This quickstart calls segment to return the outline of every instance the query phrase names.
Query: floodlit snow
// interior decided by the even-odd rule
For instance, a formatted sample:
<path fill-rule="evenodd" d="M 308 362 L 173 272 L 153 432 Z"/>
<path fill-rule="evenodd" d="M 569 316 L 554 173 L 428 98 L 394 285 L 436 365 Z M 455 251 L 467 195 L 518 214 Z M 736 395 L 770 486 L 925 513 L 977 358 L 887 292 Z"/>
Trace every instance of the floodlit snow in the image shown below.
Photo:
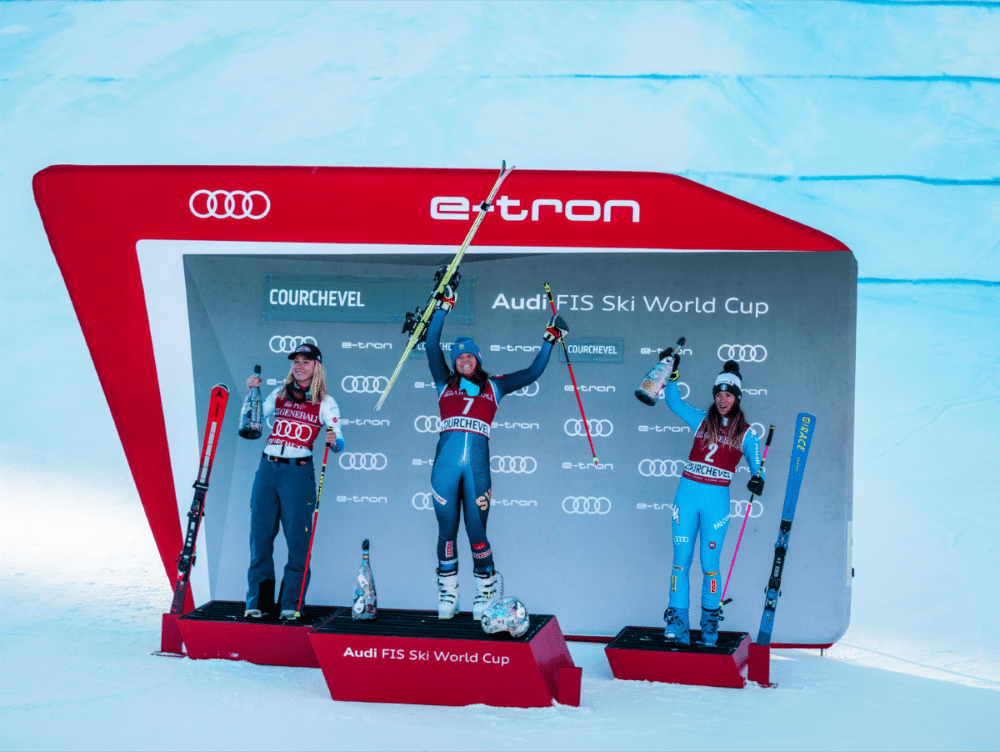
<path fill-rule="evenodd" d="M 0 3 L 0 212 L 0 372 L 5 399 L 0 416 L 0 749 L 1000 749 L 1000 617 L 996 572 L 1000 559 L 1000 498 L 994 459 L 1000 361 L 1000 9 L 987 4 L 818 2 L 799 3 L 142 3 Z M 778 688 L 717 689 L 613 680 L 600 645 L 569 644 L 584 672 L 581 708 L 449 708 L 332 702 L 319 670 L 153 657 L 170 592 L 90 359 L 31 196 L 31 175 L 50 164 L 289 164 L 496 167 L 503 158 L 524 168 L 674 171 L 815 227 L 849 244 L 859 263 L 852 623 L 845 637 L 822 657 L 815 651 L 775 650 L 770 673 Z M 839 364 L 833 362 L 817 379 L 837 379 Z"/>

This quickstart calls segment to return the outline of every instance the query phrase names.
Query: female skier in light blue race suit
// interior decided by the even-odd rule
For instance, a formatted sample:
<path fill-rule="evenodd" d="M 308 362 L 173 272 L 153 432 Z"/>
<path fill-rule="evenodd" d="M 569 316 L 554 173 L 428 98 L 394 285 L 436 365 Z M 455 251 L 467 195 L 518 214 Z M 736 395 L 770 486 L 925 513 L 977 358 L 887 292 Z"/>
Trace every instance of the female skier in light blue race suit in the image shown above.
<path fill-rule="evenodd" d="M 663 389 L 663 398 L 667 406 L 695 432 L 695 440 L 675 495 L 672 521 L 673 555 L 668 607 L 665 612 L 665 638 L 684 645 L 690 645 L 689 616 L 689 570 L 693 559 L 696 536 L 700 536 L 700 558 L 703 575 L 701 599 L 701 645 L 716 646 L 721 615 L 720 556 L 730 517 L 729 486 L 741 457 L 746 457 L 752 476 L 747 488 L 756 495 L 762 494 L 764 482 L 757 474 L 761 467 L 761 454 L 758 439 L 748 423 L 740 406 L 741 378 L 736 361 L 726 362 L 713 387 L 714 404 L 706 411 L 686 404 L 680 397 L 677 384 L 679 356 L 675 354 L 673 370 Z"/>
<path fill-rule="evenodd" d="M 477 587 L 472 613 L 478 621 L 498 589 L 498 574 L 494 568 L 492 550 L 486 536 L 486 525 L 492 495 L 489 444 L 490 428 L 500 400 L 505 396 L 530 384 L 540 377 L 549 360 L 553 344 L 568 331 L 563 319 L 554 316 L 549 321 L 540 350 L 529 367 L 511 374 L 490 376 L 483 370 L 479 348 L 470 337 L 459 337 L 452 347 L 451 357 L 453 370 L 449 369 L 440 346 L 440 338 L 446 314 L 455 304 L 456 296 L 453 287 L 447 286 L 439 297 L 429 325 L 426 348 L 430 370 L 437 389 L 441 426 L 431 479 L 433 503 L 438 523 L 437 559 L 438 609 L 439 619 L 450 619 L 459 610 L 458 591 L 458 557 L 456 545 L 460 516 L 464 510 L 466 529 L 471 547 Z"/>

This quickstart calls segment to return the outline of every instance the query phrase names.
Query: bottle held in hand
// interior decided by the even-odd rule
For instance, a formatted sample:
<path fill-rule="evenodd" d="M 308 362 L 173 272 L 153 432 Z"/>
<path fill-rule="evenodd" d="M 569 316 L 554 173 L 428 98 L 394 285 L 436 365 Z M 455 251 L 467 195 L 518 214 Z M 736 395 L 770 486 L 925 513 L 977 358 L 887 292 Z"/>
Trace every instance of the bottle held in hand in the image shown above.
<path fill-rule="evenodd" d="M 242 409 L 238 433 L 243 438 L 252 440 L 260 438 L 262 434 L 263 412 L 263 402 L 259 386 L 252 386 L 248 390 Z M 254 374 L 259 378 L 261 371 L 261 365 L 255 365 Z"/>

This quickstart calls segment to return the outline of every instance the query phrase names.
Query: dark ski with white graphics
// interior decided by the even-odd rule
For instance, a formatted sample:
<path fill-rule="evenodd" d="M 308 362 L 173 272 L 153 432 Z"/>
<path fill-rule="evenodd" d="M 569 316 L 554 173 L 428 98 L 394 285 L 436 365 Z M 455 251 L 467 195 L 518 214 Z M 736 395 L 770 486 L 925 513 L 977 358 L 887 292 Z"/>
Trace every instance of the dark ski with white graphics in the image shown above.
<path fill-rule="evenodd" d="M 807 413 L 800 413 L 797 417 L 788 479 L 778 538 L 776 543 L 773 563 L 767 588 L 764 609 L 756 645 L 770 646 L 776 608 L 779 596 L 783 569 L 786 560 L 792 523 L 816 421 L 815 416 Z"/>
<path fill-rule="evenodd" d="M 177 574 L 170 614 L 182 615 L 187 594 L 190 572 L 195 562 L 195 546 L 200 523 L 204 513 L 204 504 L 211 470 L 229 395 L 229 388 L 223 384 L 217 384 L 212 389 L 200 461 L 198 477 L 194 484 L 194 498 L 188 516 L 188 525 L 183 547 L 177 559 Z"/>

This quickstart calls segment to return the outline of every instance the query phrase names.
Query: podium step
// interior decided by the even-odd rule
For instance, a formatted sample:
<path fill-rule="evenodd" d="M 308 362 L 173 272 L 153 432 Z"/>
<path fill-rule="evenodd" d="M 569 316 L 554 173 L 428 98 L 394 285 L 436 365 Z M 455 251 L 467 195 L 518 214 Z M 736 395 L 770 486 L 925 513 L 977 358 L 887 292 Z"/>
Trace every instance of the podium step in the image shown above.
<path fill-rule="evenodd" d="M 443 705 L 464 705 L 480 703 L 504 707 L 546 707 L 554 701 L 579 705 L 580 670 L 574 666 L 556 616 L 531 614 L 529 632 L 517 639 L 506 633 L 487 636 L 469 612 L 461 612 L 449 620 L 439 620 L 436 611 L 380 609 L 376 620 L 354 621 L 349 610 L 344 610 L 314 629 L 309 636 L 333 700 Z"/>
<path fill-rule="evenodd" d="M 620 679 L 643 680 L 707 686 L 742 688 L 746 684 L 751 640 L 748 633 L 720 632 L 716 647 L 703 647 L 696 644 L 701 631 L 691 630 L 691 647 L 680 646 L 665 639 L 662 628 L 628 626 L 622 629 L 605 649 L 614 677 Z"/>
<path fill-rule="evenodd" d="M 193 659 L 213 659 L 242 660 L 257 664 L 300 667 L 320 667 L 308 637 L 309 632 L 345 609 L 337 606 L 304 606 L 301 619 L 291 623 L 279 621 L 274 615 L 260 619 L 243 616 L 245 605 L 242 601 L 212 601 L 180 617 L 176 622 L 189 657 Z"/>

